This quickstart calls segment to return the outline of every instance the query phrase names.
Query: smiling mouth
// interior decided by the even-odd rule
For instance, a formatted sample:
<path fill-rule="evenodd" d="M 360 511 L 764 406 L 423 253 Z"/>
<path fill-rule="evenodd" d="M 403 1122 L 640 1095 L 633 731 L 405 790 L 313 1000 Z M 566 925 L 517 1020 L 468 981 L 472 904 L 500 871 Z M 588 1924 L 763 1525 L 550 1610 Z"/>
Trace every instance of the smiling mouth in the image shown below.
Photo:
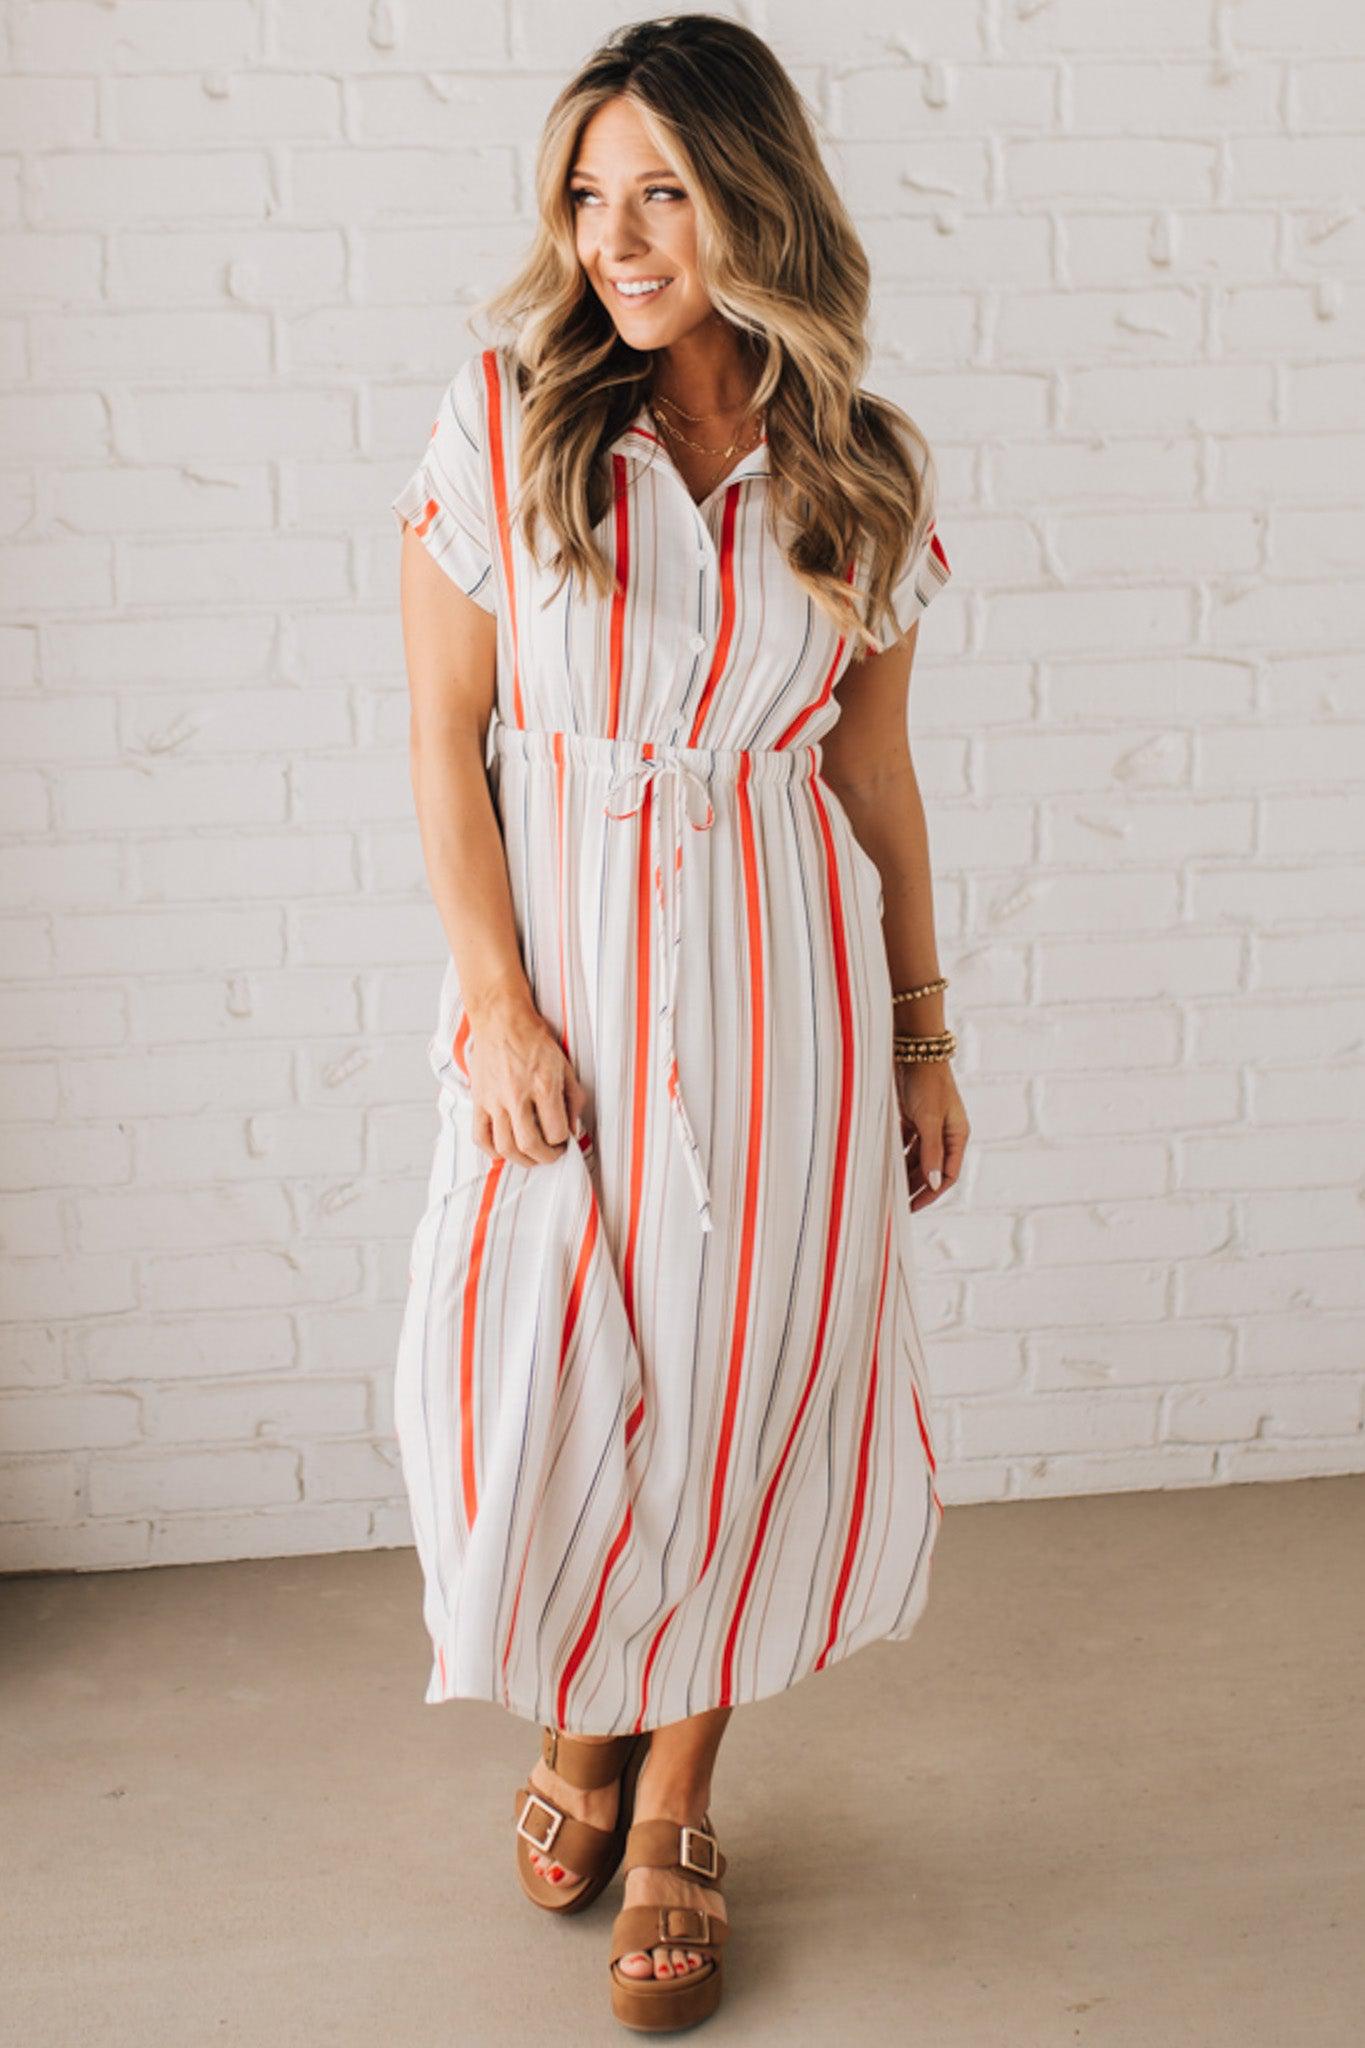
<path fill-rule="evenodd" d="M 617 296 L 626 303 L 643 303 L 658 297 L 672 280 L 667 278 L 657 281 L 641 281 L 642 288 L 631 289 L 620 280 L 610 280 Z"/>

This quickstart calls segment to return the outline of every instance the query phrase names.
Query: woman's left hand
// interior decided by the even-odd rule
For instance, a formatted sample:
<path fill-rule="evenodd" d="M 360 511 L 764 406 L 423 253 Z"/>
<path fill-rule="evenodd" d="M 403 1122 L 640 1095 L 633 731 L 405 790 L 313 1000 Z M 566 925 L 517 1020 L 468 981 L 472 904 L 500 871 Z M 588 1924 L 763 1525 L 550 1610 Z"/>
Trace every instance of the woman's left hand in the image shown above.
<path fill-rule="evenodd" d="M 930 1205 L 952 1186 L 959 1176 L 971 1129 L 949 1060 L 918 1062 L 896 1061 L 895 1068 L 904 1154 L 913 1212 Z M 938 1173 L 940 1182 L 936 1187 L 929 1176 Z"/>

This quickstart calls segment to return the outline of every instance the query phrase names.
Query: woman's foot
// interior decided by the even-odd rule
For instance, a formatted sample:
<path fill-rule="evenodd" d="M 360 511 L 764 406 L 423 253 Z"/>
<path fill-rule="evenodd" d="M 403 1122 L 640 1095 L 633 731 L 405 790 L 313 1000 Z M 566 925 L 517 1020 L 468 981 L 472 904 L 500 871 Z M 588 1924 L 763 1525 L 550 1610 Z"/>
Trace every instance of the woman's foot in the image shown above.
<path fill-rule="evenodd" d="M 640 1864 L 626 1872 L 623 1908 L 645 1905 L 681 1905 L 702 1909 L 717 1920 L 725 1918 L 725 1899 L 721 1892 L 667 1870 Z M 707 1816 L 710 1787 L 652 1785 L 650 1772 L 656 1755 L 651 1748 L 637 1780 L 633 1822 L 662 1818 L 700 1829 Z M 674 1978 L 691 1974 L 708 1959 L 685 1945 L 656 1945 L 652 1950 L 631 1952 L 618 1959 L 622 1973 L 639 1978 Z"/>
<path fill-rule="evenodd" d="M 619 1800 L 619 1780 L 601 1788 L 583 1789 L 575 1786 L 538 1757 L 527 1780 L 531 1787 L 551 1800 L 565 1812 L 593 1827 L 608 1830 L 616 1824 Z M 580 1875 L 553 1855 L 532 1848 L 528 1857 L 535 1871 L 552 1884 L 570 1891 Z M 584 1742 L 615 1739 L 610 1737 L 575 1736 L 575 1741 Z"/>

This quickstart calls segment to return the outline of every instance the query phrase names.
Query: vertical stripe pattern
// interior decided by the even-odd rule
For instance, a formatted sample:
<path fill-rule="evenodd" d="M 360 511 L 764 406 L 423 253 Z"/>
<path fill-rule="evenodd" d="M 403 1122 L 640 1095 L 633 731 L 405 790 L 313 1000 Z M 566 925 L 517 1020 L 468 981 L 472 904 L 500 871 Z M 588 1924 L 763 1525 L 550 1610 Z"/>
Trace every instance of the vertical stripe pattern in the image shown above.
<path fill-rule="evenodd" d="M 442 399 L 425 454 L 392 506 L 454 582 L 498 620 L 497 704 L 486 767 L 505 846 L 523 959 L 539 1006 L 588 1092 L 584 1130 L 548 1165 L 494 1160 L 473 1142 L 468 1028 L 453 960 L 445 961 L 429 1052 L 438 1100 L 428 1200 L 416 1227 L 396 1364 L 394 1412 L 434 1654 L 425 1699 L 482 1698 L 577 1733 L 620 1734 L 772 1695 L 874 1641 L 907 1637 L 923 1609 L 940 1510 L 891 1047 L 893 1021 L 878 872 L 821 771 L 821 740 L 839 716 L 834 688 L 853 651 L 792 579 L 770 524 L 765 441 L 697 505 L 643 410 L 611 447 L 612 502 L 597 534 L 617 572 L 613 594 L 586 602 L 529 553 L 515 521 L 519 399 L 508 351 L 489 348 L 458 372 Z M 933 528 L 892 593 L 905 631 L 949 577 Z"/>

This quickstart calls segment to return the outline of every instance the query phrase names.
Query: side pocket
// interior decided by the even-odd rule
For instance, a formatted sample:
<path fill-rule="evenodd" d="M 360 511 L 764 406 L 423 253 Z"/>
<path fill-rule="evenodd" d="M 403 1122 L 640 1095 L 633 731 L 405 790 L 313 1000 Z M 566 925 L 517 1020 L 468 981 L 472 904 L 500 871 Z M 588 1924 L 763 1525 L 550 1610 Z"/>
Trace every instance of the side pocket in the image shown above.
<path fill-rule="evenodd" d="M 471 1090 L 466 1054 L 472 1032 L 459 988 L 453 961 L 448 959 L 440 994 L 437 1026 L 428 1046 L 428 1060 L 434 1074 L 442 1085 L 455 1089 L 467 1096 Z"/>
<path fill-rule="evenodd" d="M 823 788 L 832 811 L 840 820 L 854 867 L 862 873 L 866 885 L 874 895 L 879 919 L 884 911 L 884 887 L 880 869 L 858 838 L 846 809 L 836 792 L 821 778 Z"/>
<path fill-rule="evenodd" d="M 877 910 L 879 918 L 883 915 L 885 906 L 884 901 L 884 885 L 879 867 L 854 836 L 854 844 L 858 857 L 870 874 L 872 887 L 876 893 Z"/>

